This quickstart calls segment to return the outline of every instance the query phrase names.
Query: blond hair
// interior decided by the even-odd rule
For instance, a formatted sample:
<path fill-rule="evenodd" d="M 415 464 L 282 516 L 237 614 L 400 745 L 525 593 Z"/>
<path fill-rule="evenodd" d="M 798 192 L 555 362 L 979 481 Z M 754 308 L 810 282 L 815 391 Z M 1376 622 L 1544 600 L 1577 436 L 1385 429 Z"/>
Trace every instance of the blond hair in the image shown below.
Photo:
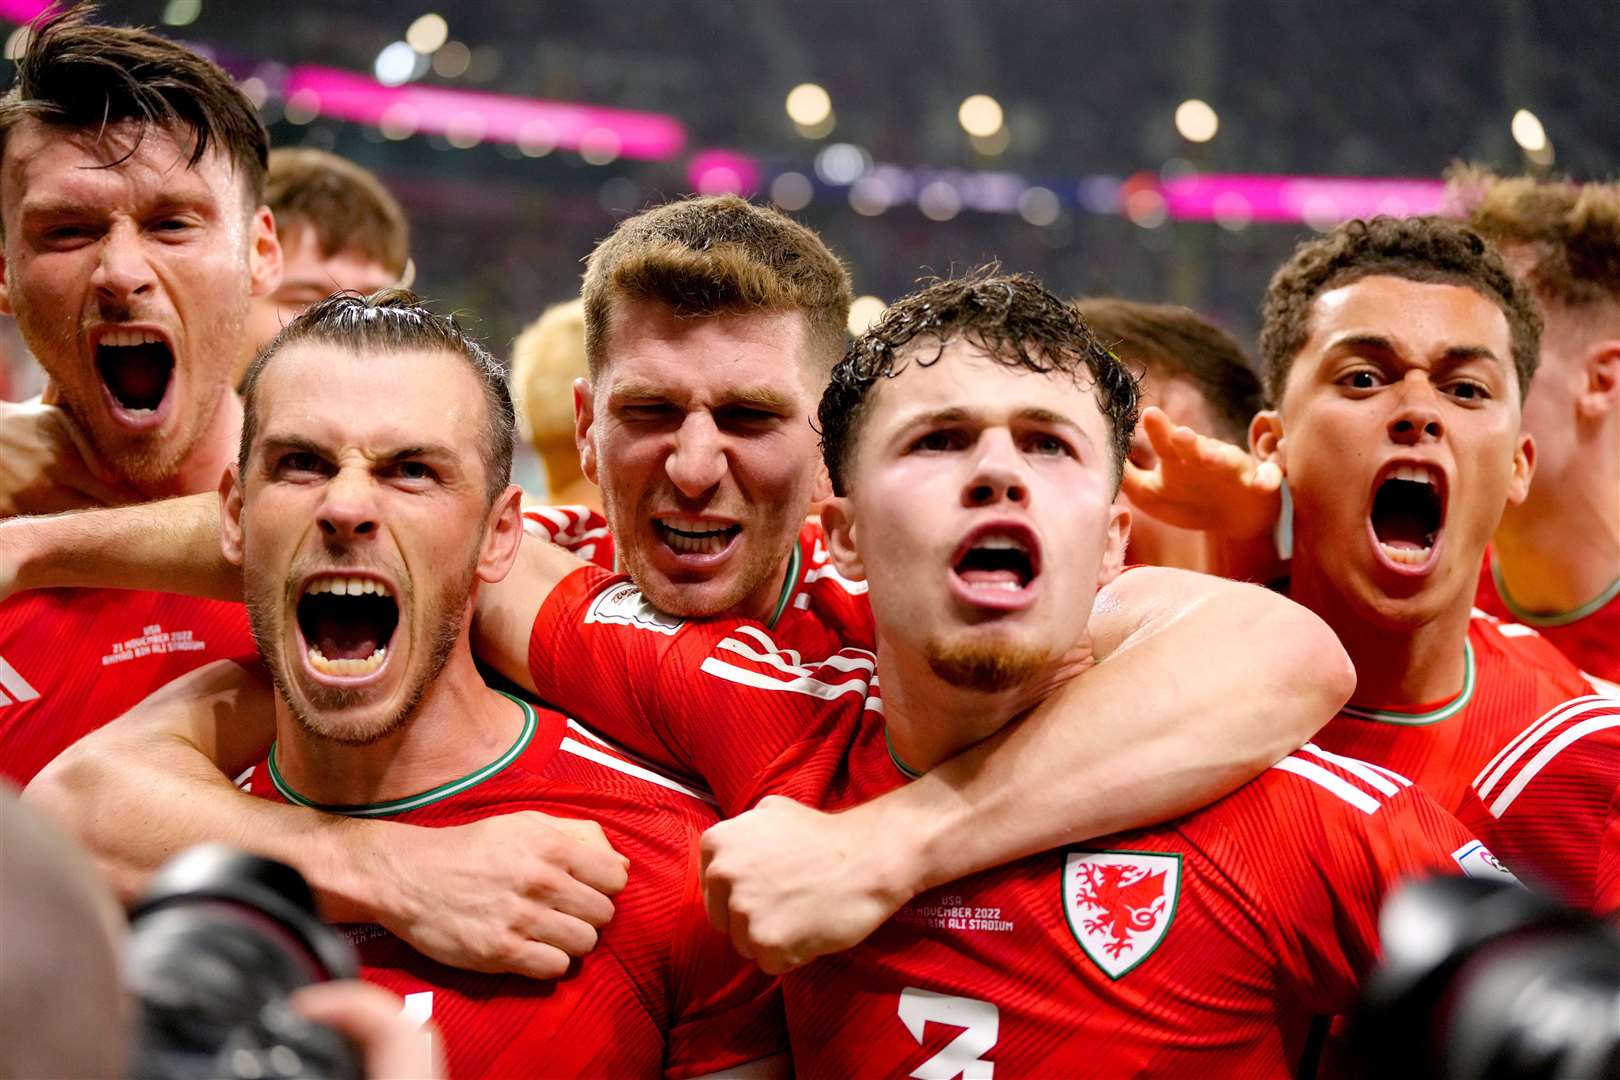
<path fill-rule="evenodd" d="M 593 378 L 601 371 L 608 354 L 607 338 L 615 299 L 647 299 L 667 304 L 682 316 L 698 318 L 728 313 L 803 311 L 808 321 L 810 347 L 828 371 L 842 354 L 852 293 L 847 270 L 813 231 L 777 212 L 728 195 L 677 200 L 626 219 L 588 256 L 583 287 L 585 346 L 589 369 Z"/>
<path fill-rule="evenodd" d="M 520 332 L 511 349 L 511 385 L 529 441 L 538 449 L 559 444 L 573 445 L 574 415 L 571 387 L 574 380 L 587 374 L 583 300 L 577 299 L 551 306 Z"/>
<path fill-rule="evenodd" d="M 1525 177 L 1502 178 L 1480 168 L 1456 167 L 1448 175 L 1454 197 L 1474 229 L 1502 248 L 1526 248 L 1534 260 L 1526 278 L 1540 298 L 1569 307 L 1620 302 L 1620 182 L 1586 183 Z"/>

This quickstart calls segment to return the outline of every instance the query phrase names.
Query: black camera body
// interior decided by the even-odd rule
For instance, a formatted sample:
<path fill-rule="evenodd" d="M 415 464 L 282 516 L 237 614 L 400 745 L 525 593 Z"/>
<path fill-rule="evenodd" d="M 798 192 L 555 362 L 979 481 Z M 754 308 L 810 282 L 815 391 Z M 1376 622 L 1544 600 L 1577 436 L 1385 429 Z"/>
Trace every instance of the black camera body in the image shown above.
<path fill-rule="evenodd" d="M 1457 876 L 1410 883 L 1390 898 L 1379 918 L 1385 960 L 1366 985 L 1349 1033 L 1365 1074 L 1390 1080 L 1620 1080 L 1620 929 L 1518 886 Z"/>
<path fill-rule="evenodd" d="M 317 917 L 313 893 L 296 869 L 216 844 L 188 850 L 164 867 L 131 913 L 131 933 L 126 953 L 126 980 L 137 1002 L 133 1075 L 140 1080 L 187 1080 L 211 1078 L 254 1080 L 362 1080 L 363 1072 L 353 1047 L 339 1033 L 295 1014 L 285 1000 L 292 991 L 309 983 L 357 976 L 358 962 L 349 943 Z"/>

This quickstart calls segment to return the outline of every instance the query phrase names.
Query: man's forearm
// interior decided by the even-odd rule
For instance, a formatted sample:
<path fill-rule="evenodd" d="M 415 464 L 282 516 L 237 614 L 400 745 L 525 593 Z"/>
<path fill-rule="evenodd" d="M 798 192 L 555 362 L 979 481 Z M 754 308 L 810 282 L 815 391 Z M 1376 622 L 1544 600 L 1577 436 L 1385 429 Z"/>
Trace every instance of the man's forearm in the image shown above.
<path fill-rule="evenodd" d="M 168 859 L 196 843 L 221 842 L 297 866 L 317 893 L 324 917 L 338 922 L 370 919 L 375 850 L 358 832 L 378 825 L 259 799 L 238 789 L 197 748 L 178 738 L 127 738 L 108 727 L 75 745 L 38 774 L 23 797 L 70 832 L 90 853 L 118 894 L 126 900 L 141 892 L 152 872 Z"/>
<path fill-rule="evenodd" d="M 867 835 L 895 838 L 896 889 L 909 894 L 1060 845 L 1163 821 L 1205 805 L 1243 784 L 1302 743 L 1333 716 L 1354 689 L 1354 673 L 1338 640 L 1320 620 L 1291 602 L 1255 587 L 1223 582 L 1188 609 L 1147 621 L 1104 661 L 1058 690 L 1024 720 L 931 771 L 919 780 L 851 812 L 865 815 Z"/>
<path fill-rule="evenodd" d="M 13 566 L 14 589 L 61 587 L 150 589 L 228 600 L 241 600 L 240 571 L 225 560 L 220 550 L 218 500 L 216 495 L 203 494 L 127 507 L 81 511 L 47 517 L 15 518 L 0 522 L 0 562 Z"/>

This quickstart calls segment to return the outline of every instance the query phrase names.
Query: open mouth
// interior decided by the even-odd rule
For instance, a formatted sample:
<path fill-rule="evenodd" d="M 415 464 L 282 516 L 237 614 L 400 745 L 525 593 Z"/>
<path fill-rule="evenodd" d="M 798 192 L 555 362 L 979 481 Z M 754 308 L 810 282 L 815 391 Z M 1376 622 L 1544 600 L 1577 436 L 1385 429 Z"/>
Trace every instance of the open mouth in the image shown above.
<path fill-rule="evenodd" d="M 379 671 L 387 660 L 388 648 L 399 621 L 397 602 L 386 585 L 373 579 L 327 574 L 310 580 L 297 603 L 297 620 L 310 666 L 321 675 L 363 677 Z"/>
<path fill-rule="evenodd" d="M 1442 530 L 1445 516 L 1444 479 L 1439 470 L 1427 465 L 1401 464 L 1390 469 L 1376 488 L 1371 513 L 1372 531 L 1382 553 L 1393 563 L 1403 566 L 1417 567 L 1428 563 Z"/>
<path fill-rule="evenodd" d="M 1032 531 L 1020 523 L 990 523 L 973 530 L 957 549 L 951 564 L 952 577 L 959 596 L 974 605 L 1010 609 L 1028 602 L 1028 591 L 1041 572 L 1039 544 Z"/>
<path fill-rule="evenodd" d="M 654 531 L 671 550 L 681 554 L 707 555 L 720 554 L 741 531 L 741 524 L 720 525 L 699 519 L 671 517 L 653 520 Z"/>
<path fill-rule="evenodd" d="M 123 410 L 140 419 L 154 413 L 162 403 L 172 382 L 174 359 L 171 349 L 159 334 L 143 330 L 112 330 L 102 335 L 95 349 L 96 368 L 113 401 Z"/>

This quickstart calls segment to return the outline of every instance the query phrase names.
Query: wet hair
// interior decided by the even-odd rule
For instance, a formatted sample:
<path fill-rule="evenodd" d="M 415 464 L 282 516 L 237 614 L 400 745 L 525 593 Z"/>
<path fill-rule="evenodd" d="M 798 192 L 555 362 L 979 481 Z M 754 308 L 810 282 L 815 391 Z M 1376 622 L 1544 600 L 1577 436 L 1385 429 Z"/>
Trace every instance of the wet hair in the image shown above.
<path fill-rule="evenodd" d="M 778 212 L 728 195 L 677 200 L 645 211 L 622 222 L 587 258 L 583 289 L 586 356 L 593 380 L 602 370 L 611 354 L 609 339 L 615 301 L 650 300 L 666 304 L 682 317 L 701 318 L 724 314 L 800 311 L 807 317 L 810 349 L 830 367 L 843 351 L 852 293 L 848 271 L 813 231 Z"/>
<path fill-rule="evenodd" d="M 1292 362 L 1309 337 L 1309 314 L 1317 296 L 1369 276 L 1392 276 L 1416 282 L 1468 287 L 1496 304 L 1507 319 L 1522 403 L 1538 363 L 1542 318 L 1529 291 L 1513 278 L 1499 252 L 1474 230 L 1455 220 L 1433 216 L 1398 218 L 1381 216 L 1347 221 L 1321 237 L 1302 243 L 1272 278 L 1264 300 L 1261 348 L 1266 395 L 1271 406 L 1279 404 Z"/>
<path fill-rule="evenodd" d="M 242 384 L 244 414 L 238 466 L 245 477 L 257 426 L 257 393 L 263 374 L 276 355 L 291 346 L 307 342 L 330 345 L 358 352 L 381 353 L 418 350 L 450 352 L 464 359 L 478 379 L 486 401 L 483 455 L 488 500 L 492 503 L 509 484 L 514 443 L 515 417 L 504 365 L 465 332 L 452 316 L 436 314 L 411 291 L 395 288 L 365 296 L 337 293 L 304 310 L 259 351 L 248 368 Z"/>
<path fill-rule="evenodd" d="M 1525 177 L 1501 178 L 1481 169 L 1457 168 L 1448 173 L 1452 193 L 1471 227 L 1502 248 L 1525 248 L 1533 258 L 1526 279 L 1541 299 L 1573 308 L 1598 303 L 1620 303 L 1620 182 L 1586 183 Z"/>
<path fill-rule="evenodd" d="M 1185 307 L 1167 304 L 1149 304 L 1114 298 L 1087 298 L 1075 302 L 1076 310 L 1107 347 L 1135 370 L 1151 371 L 1165 378 L 1184 378 L 1210 407 L 1219 430 L 1204 433 L 1246 447 L 1249 422 L 1262 406 L 1262 394 L 1259 380 L 1241 346 L 1229 333 Z"/>
<path fill-rule="evenodd" d="M 183 128 L 192 136 L 188 167 L 194 167 L 214 148 L 230 162 L 243 189 L 246 208 L 251 211 L 263 202 L 270 138 L 250 101 L 219 66 L 178 44 L 144 29 L 89 24 L 90 5 L 79 5 L 65 11 L 47 13 L 31 25 L 12 86 L 0 99 L 0 157 L 11 132 L 27 118 L 53 128 L 100 132 L 109 126 L 130 121 L 137 125 L 137 140 L 114 165 L 134 154 L 148 127 Z"/>
<path fill-rule="evenodd" d="M 409 231 L 405 215 L 397 200 L 371 172 L 348 160 L 322 150 L 301 147 L 276 149 L 270 153 L 265 201 L 275 215 L 277 231 L 285 239 L 288 230 L 300 226 L 312 228 L 321 252 L 326 259 L 348 251 L 375 262 L 397 278 L 405 275 L 409 254 Z"/>
<path fill-rule="evenodd" d="M 938 362 L 950 341 L 964 339 L 1007 368 L 1048 375 L 1065 374 L 1083 386 L 1088 380 L 1110 429 L 1111 474 L 1116 491 L 1137 419 L 1138 383 L 1125 364 L 1102 345 L 1075 309 L 1026 274 L 1005 275 L 994 263 L 957 278 L 935 280 L 889 306 L 880 318 L 853 342 L 834 370 L 818 411 L 822 449 L 835 493 L 845 495 L 861 425 L 880 381 L 895 377 L 911 362 L 925 367 Z"/>

